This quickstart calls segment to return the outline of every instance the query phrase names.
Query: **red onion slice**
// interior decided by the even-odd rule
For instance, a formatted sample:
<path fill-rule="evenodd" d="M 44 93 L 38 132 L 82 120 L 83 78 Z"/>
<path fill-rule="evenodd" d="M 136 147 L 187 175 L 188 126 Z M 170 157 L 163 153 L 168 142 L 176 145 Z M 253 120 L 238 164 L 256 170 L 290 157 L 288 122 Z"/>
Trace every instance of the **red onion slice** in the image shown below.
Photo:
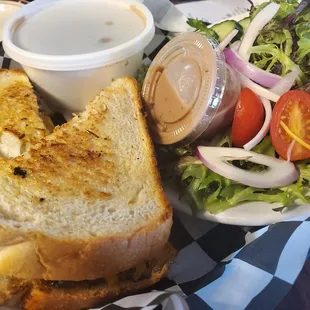
<path fill-rule="evenodd" d="M 280 5 L 274 2 L 272 2 L 269 4 L 259 12 L 251 22 L 248 27 L 241 42 L 239 50 L 239 55 L 246 61 L 248 61 L 250 57 L 249 50 L 252 46 L 258 35 L 260 30 L 273 18 L 278 11 L 280 7 Z"/>
<path fill-rule="evenodd" d="M 280 96 L 287 92 L 291 89 L 300 73 L 300 69 L 295 67 L 296 68 L 293 68 L 291 72 L 287 74 L 276 84 L 270 89 L 270 91 Z"/>
<path fill-rule="evenodd" d="M 224 50 L 229 43 L 230 45 L 230 43 L 233 39 L 238 33 L 239 31 L 236 29 L 235 29 L 229 33 L 223 40 L 224 41 L 220 42 L 219 47 L 221 50 Z"/>
<path fill-rule="evenodd" d="M 243 75 L 244 74 L 239 73 L 239 78 L 243 87 L 245 87 L 249 88 L 260 97 L 265 98 L 271 101 L 276 102 L 277 102 L 280 97 L 280 96 L 261 86 L 252 81 L 248 78 Z"/>
<path fill-rule="evenodd" d="M 198 158 L 211 170 L 220 175 L 236 182 L 249 186 L 259 188 L 278 188 L 291 184 L 299 178 L 300 174 L 298 170 L 293 163 L 275 158 L 273 157 L 248 151 L 238 148 L 211 147 L 199 146 L 198 149 Z M 267 170 L 260 172 L 247 171 L 234 166 L 228 162 L 230 160 L 247 160 L 254 163 L 264 165 L 268 167 Z"/>
<path fill-rule="evenodd" d="M 272 109 L 271 104 L 269 100 L 264 98 L 260 98 L 264 107 L 265 113 L 265 119 L 262 127 L 255 137 L 243 146 L 245 150 L 249 151 L 250 150 L 256 146 L 256 145 L 262 141 L 269 131 L 272 114 Z"/>
<path fill-rule="evenodd" d="M 239 46 L 240 48 L 241 41 L 239 40 L 234 42 L 230 45 L 230 47 L 231 49 L 237 52 L 238 52 Z"/>
<path fill-rule="evenodd" d="M 242 74 L 248 78 L 261 85 L 267 87 L 273 87 L 283 79 L 279 75 L 273 74 L 259 68 L 249 62 L 242 59 L 238 53 L 238 52 L 230 48 L 226 48 L 224 52 L 226 58 L 226 62 L 232 67 Z"/>

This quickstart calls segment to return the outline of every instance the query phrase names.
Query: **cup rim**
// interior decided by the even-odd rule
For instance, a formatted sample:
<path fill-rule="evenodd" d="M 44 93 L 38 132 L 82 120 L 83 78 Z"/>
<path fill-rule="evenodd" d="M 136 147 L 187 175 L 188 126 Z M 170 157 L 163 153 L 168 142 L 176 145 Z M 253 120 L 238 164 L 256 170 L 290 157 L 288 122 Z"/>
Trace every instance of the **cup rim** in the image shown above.
<path fill-rule="evenodd" d="M 151 13 L 145 5 L 134 0 L 118 0 L 117 3 L 113 0 L 39 0 L 25 5 L 12 16 L 7 22 L 4 27 L 3 34 L 3 47 L 6 53 L 13 59 L 23 65 L 34 68 L 39 69 L 55 71 L 70 71 L 90 69 L 119 62 L 140 52 L 151 42 L 155 33 L 155 29 L 153 17 Z M 139 35 L 128 41 L 115 47 L 96 52 L 74 55 L 49 55 L 30 52 L 19 47 L 13 43 L 13 34 L 17 26 L 26 18 L 44 9 L 53 5 L 60 1 L 77 2 L 103 2 L 121 5 L 135 6 L 145 17 L 145 28 Z"/>

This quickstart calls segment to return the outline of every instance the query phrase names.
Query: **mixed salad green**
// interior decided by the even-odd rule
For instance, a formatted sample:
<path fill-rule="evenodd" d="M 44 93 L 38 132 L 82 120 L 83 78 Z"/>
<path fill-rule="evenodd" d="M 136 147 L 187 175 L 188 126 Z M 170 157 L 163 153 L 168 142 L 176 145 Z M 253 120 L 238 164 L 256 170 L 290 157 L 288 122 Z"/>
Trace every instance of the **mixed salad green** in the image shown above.
<path fill-rule="evenodd" d="M 264 189 L 247 186 L 228 179 L 208 169 L 194 154 L 195 146 L 184 148 L 175 149 L 176 156 L 179 156 L 179 162 L 174 166 L 175 172 L 178 175 L 177 184 L 179 191 L 189 202 L 194 212 L 208 210 L 211 214 L 216 214 L 237 205 L 242 202 L 259 201 L 270 203 L 281 203 L 283 206 L 288 207 L 296 205 L 296 201 L 303 204 L 310 203 L 310 160 L 301 161 L 296 164 L 300 171 L 300 178 L 294 183 L 285 187 L 274 189 Z M 256 146 L 252 151 L 271 156 L 276 157 L 277 155 L 268 134 L 261 143 Z M 245 160 L 240 161 L 233 161 L 232 164 L 237 166 L 244 170 L 257 172 L 265 169 L 264 166 L 255 164 Z M 231 133 L 228 133 L 215 145 L 221 147 L 231 147 Z M 203 141 L 197 141 L 202 146 L 205 142 Z"/>
<path fill-rule="evenodd" d="M 257 39 L 257 45 L 252 47 L 252 62 L 257 66 L 265 70 L 274 72 L 283 76 L 291 69 L 294 64 L 298 65 L 303 73 L 301 81 L 298 83 L 304 84 L 309 80 L 310 76 L 310 27 L 309 23 L 310 17 L 310 6 L 304 7 L 304 2 L 299 6 L 298 2 L 294 0 L 287 1 L 278 1 L 281 7 L 273 20 L 267 25 L 263 29 Z M 263 4 L 258 7 L 251 10 L 251 16 L 255 16 L 267 4 Z"/>
<path fill-rule="evenodd" d="M 253 46 L 250 50 L 251 56 L 250 61 L 256 66 L 266 71 L 278 74 L 282 76 L 286 74 L 296 65 L 300 68 L 302 72 L 297 81 L 299 87 L 307 83 L 310 78 L 310 8 L 309 1 L 305 0 L 300 3 L 295 0 L 274 0 L 273 2 L 278 3 L 280 8 L 274 17 L 260 32 Z M 256 7 L 252 5 L 249 16 L 238 22 L 234 21 L 225 21 L 208 28 L 206 23 L 201 20 L 195 19 L 189 19 L 188 24 L 200 32 L 220 41 L 234 28 L 238 30 L 238 34 L 234 39 L 235 41 L 241 39 L 249 24 L 259 12 L 269 4 L 268 1 Z"/>
<path fill-rule="evenodd" d="M 208 211 L 212 214 L 216 214 L 243 202 L 260 201 L 271 203 L 279 203 L 284 207 L 289 207 L 301 203 L 310 203 L 310 151 L 305 155 L 305 149 L 302 157 L 297 154 L 294 163 L 300 173 L 299 178 L 291 184 L 283 187 L 273 188 L 259 188 L 248 186 L 224 177 L 210 169 L 196 155 L 197 145 L 212 145 L 216 147 L 233 147 L 232 130 L 229 130 L 210 141 L 203 141 L 199 140 L 186 147 L 181 148 L 165 147 L 158 147 L 158 157 L 163 178 L 172 174 L 177 175 L 176 182 L 180 195 L 185 197 L 190 204 L 194 212 L 201 211 Z M 296 82 L 291 85 L 293 90 L 303 86 L 305 90 L 309 89 L 310 73 L 310 0 L 305 0 L 300 3 L 294 0 L 274 0 L 280 7 L 276 14 L 260 31 L 249 51 L 249 63 L 267 72 L 273 73 L 268 77 L 272 83 L 275 75 L 286 76 L 297 68 Z M 231 20 L 210 27 L 207 23 L 197 19 L 189 19 L 188 24 L 204 35 L 210 36 L 221 42 L 235 29 L 239 32 L 229 44 L 231 48 L 243 38 L 251 22 L 271 2 L 266 2 L 256 7 L 252 6 L 248 17 L 238 22 Z M 266 136 L 250 151 L 270 156 L 274 158 L 285 157 L 277 151 L 283 145 L 279 145 L 276 151 L 269 130 Z M 230 164 L 243 170 L 255 172 L 265 171 L 266 166 L 259 164 L 255 164 L 245 159 L 231 159 Z M 138 78 L 142 83 L 148 68 L 145 65 L 140 72 Z M 291 139 L 291 147 L 285 146 L 291 152 L 296 141 Z M 305 124 L 310 124 L 310 118 L 305 121 Z M 310 102 L 308 102 L 308 113 L 310 113 Z M 284 128 L 276 127 L 279 132 Z M 291 117 L 296 113 L 292 109 Z M 279 118 L 278 124 L 282 123 Z M 305 145 L 309 147 L 308 141 Z"/>

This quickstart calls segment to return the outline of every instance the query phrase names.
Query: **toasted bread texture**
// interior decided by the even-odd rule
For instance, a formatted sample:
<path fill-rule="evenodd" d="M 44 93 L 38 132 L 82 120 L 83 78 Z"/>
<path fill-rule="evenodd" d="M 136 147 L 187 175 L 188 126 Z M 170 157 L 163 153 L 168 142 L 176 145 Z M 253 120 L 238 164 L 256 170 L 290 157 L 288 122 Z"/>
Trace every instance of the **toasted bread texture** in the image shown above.
<path fill-rule="evenodd" d="M 10 158 L 18 156 L 27 151 L 31 145 L 38 143 L 44 137 L 53 129 L 50 118 L 42 113 L 41 113 L 37 102 L 37 98 L 28 79 L 27 75 L 23 72 L 18 70 L 8 70 L 2 69 L 0 72 L 0 106 L 1 110 L 0 117 L 0 161 L 7 162 Z M 6 304 L 9 305 L 14 304 L 19 301 L 28 288 L 29 282 L 11 277 L 0 276 L 0 305 Z"/>
<path fill-rule="evenodd" d="M 30 147 L 38 142 L 49 133 L 38 107 L 37 98 L 33 91 L 32 86 L 28 78 L 24 72 L 17 70 L 4 70 L 0 70 L 0 107 L 1 111 L 0 116 L 0 156 L 3 158 L 12 158 L 20 155 L 29 149 Z M 50 118 L 46 117 L 45 120 L 48 122 Z"/>
<path fill-rule="evenodd" d="M 50 281 L 38 280 L 30 281 L 11 278 L 3 278 L 0 282 L 0 306 L 14 306 L 22 309 L 31 310 L 79 310 L 102 306 L 125 296 L 135 293 L 139 293 L 141 290 L 149 287 L 156 283 L 166 275 L 169 266 L 169 262 L 173 260 L 176 254 L 175 249 L 168 243 L 163 251 L 155 258 L 107 279 L 99 279 L 88 281 Z"/>
<path fill-rule="evenodd" d="M 153 272 L 151 276 L 147 278 L 135 281 L 131 280 L 117 281 L 108 283 L 103 279 L 94 280 L 88 283 L 79 283 L 69 288 L 58 288 L 52 287 L 49 283 L 39 282 L 34 283 L 29 292 L 22 303 L 23 303 L 22 309 L 29 310 L 77 310 L 88 309 L 106 304 L 124 296 L 136 293 L 145 288 L 149 287 L 157 282 L 165 276 L 168 270 L 168 265 L 166 264 Z"/>
<path fill-rule="evenodd" d="M 0 310 L 2 305 L 12 306 L 19 305 L 24 296 L 26 292 L 28 292 L 30 285 L 29 287 L 29 283 L 27 280 L 23 280 L 17 279 L 12 277 L 0 276 Z"/>
<path fill-rule="evenodd" d="M 167 242 L 172 223 L 172 213 L 161 186 L 152 144 L 149 136 L 136 82 L 130 78 L 124 78 L 116 81 L 109 87 L 103 91 L 88 105 L 87 110 L 60 127 L 56 127 L 53 133 L 43 139 L 23 155 L 6 162 L 0 162 L 0 274 L 23 279 L 39 279 L 72 281 L 89 280 L 108 277 L 129 269 L 155 256 L 162 251 Z"/>

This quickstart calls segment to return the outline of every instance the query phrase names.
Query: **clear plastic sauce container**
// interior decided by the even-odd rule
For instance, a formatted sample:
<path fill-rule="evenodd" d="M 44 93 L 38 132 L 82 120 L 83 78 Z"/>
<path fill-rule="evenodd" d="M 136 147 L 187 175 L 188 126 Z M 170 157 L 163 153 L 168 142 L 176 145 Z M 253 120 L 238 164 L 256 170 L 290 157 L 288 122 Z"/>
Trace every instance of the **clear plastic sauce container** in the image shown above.
<path fill-rule="evenodd" d="M 224 55 L 216 41 L 197 33 L 187 33 L 173 39 L 160 50 L 149 69 L 143 85 L 142 94 L 148 116 L 149 127 L 154 140 L 157 144 L 184 146 L 200 138 L 208 139 L 221 130 L 230 125 L 233 119 L 234 111 L 241 89 L 240 83 L 234 70 L 226 64 Z"/>

